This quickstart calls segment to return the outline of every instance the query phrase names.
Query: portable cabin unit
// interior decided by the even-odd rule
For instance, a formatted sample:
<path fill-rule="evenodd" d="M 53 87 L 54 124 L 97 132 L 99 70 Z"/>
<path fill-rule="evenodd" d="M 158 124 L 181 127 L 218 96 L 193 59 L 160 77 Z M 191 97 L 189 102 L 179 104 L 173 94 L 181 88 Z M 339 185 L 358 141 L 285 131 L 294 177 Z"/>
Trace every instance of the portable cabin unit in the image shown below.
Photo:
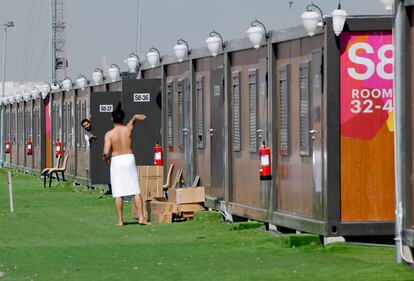
<path fill-rule="evenodd" d="M 18 106 L 15 100 L 10 105 L 10 148 L 11 152 L 10 167 L 13 168 L 17 168 L 17 158 L 18 154 L 17 137 L 17 108 Z"/>
<path fill-rule="evenodd" d="M 262 143 L 269 145 L 268 134 L 268 112 L 267 107 L 268 103 L 267 74 L 268 76 L 267 46 L 255 49 L 251 48 L 232 52 L 229 54 L 230 62 L 229 68 L 231 73 L 229 84 L 231 85 L 230 97 L 231 103 L 231 113 L 229 117 L 231 130 L 229 134 L 231 138 L 230 150 L 229 154 L 231 158 L 231 178 L 232 186 L 229 199 L 229 202 L 234 210 L 243 206 L 249 206 L 253 208 L 264 209 L 268 209 L 269 205 L 269 185 L 261 183 L 259 175 L 259 157 L 258 150 Z M 249 44 L 249 42 L 240 42 L 240 44 Z"/>
<path fill-rule="evenodd" d="M 190 133 L 189 129 L 190 115 L 189 101 L 190 97 L 190 78 L 189 61 L 182 62 L 178 62 L 170 57 L 163 57 L 163 65 L 152 68 L 145 68 L 141 70 L 141 79 L 162 79 L 162 102 L 163 106 L 162 115 L 162 139 L 159 143 L 163 146 L 164 156 L 164 175 L 166 176 L 167 170 L 170 165 L 174 163 L 175 169 L 180 169 L 184 171 L 183 179 L 189 183 L 193 177 L 189 171 L 192 164 L 190 157 Z"/>
<path fill-rule="evenodd" d="M 120 100 L 120 94 L 122 87 L 121 80 L 110 82 L 109 80 L 105 80 L 101 85 L 90 86 L 91 88 L 88 99 L 89 99 L 89 112 L 88 119 L 90 120 L 93 134 L 97 136 L 97 140 L 92 143 L 88 148 L 89 152 L 88 167 L 89 165 L 89 180 L 91 185 L 104 184 L 110 184 L 109 169 L 109 165 L 102 160 L 102 153 L 103 149 L 105 132 L 111 128 L 112 126 L 110 113 L 114 110 L 117 104 Z"/>
<path fill-rule="evenodd" d="M 17 109 L 17 129 L 16 131 L 17 135 L 16 139 L 17 149 L 17 157 L 16 168 L 21 171 L 24 171 L 25 161 L 25 133 L 24 135 L 25 129 L 25 114 L 24 116 L 25 110 L 25 103 L 22 98 L 21 95 L 19 100 L 16 104 L 17 106 L 16 111 Z"/>
<path fill-rule="evenodd" d="M 90 177 L 89 154 L 89 144 L 86 140 L 84 136 L 85 132 L 81 125 L 81 121 L 85 119 L 90 119 L 89 114 L 90 116 L 90 94 L 92 87 L 87 87 L 83 89 L 80 88 L 76 89 L 75 119 L 74 124 L 76 144 L 76 182 L 85 184 L 90 186 Z"/>
<path fill-rule="evenodd" d="M 32 173 L 39 174 L 45 166 L 46 156 L 46 121 L 45 102 L 40 95 L 38 95 L 32 99 L 33 106 L 32 111 L 32 152 L 33 150 L 32 159 Z M 47 96 L 47 101 L 49 98 Z"/>
<path fill-rule="evenodd" d="M 48 110 L 50 113 L 50 134 L 48 138 L 49 145 L 47 146 L 47 150 L 49 150 L 49 167 L 56 167 L 57 156 L 56 152 L 57 146 L 60 142 L 60 145 L 62 160 L 65 154 L 63 147 L 64 147 L 64 131 L 63 124 L 64 120 L 63 107 L 64 92 L 60 89 L 56 89 L 50 91 L 49 98 L 50 98 L 49 103 L 48 109 L 46 109 L 46 113 Z"/>
<path fill-rule="evenodd" d="M 184 171 L 184 180 L 189 182 L 191 177 L 188 168 L 191 161 L 188 156 L 190 152 L 189 141 L 190 136 L 189 132 L 190 110 L 189 106 L 190 92 L 189 62 L 186 61 L 181 63 L 173 63 L 166 66 L 165 71 L 166 76 L 167 118 L 167 141 L 166 143 L 168 147 L 167 152 L 167 166 L 174 164 L 176 168 L 178 168 Z"/>
<path fill-rule="evenodd" d="M 76 119 L 75 110 L 76 98 L 75 91 L 72 87 L 71 89 L 62 91 L 63 96 L 62 123 L 63 132 L 62 139 L 63 157 L 69 156 L 66 169 L 66 173 L 70 179 L 74 178 L 76 174 L 76 158 L 77 158 L 75 142 L 75 125 Z"/>
<path fill-rule="evenodd" d="M 194 110 L 193 125 L 194 143 L 195 173 L 200 176 L 200 185 L 205 186 L 207 195 L 213 198 L 224 198 L 224 143 L 224 118 L 225 114 L 224 99 L 224 55 L 220 54 L 215 57 L 206 57 L 194 60 L 194 75 L 193 98 Z"/>
<path fill-rule="evenodd" d="M 10 142 L 9 144 L 10 150 L 11 151 L 11 127 L 10 128 L 11 122 L 11 107 L 12 107 L 11 103 L 7 100 L 6 104 L 3 106 L 4 114 L 4 130 L 5 128 L 4 137 L 4 142 Z M 11 153 L 12 152 L 6 153 L 5 151 L 5 156 L 4 161 L 5 167 L 11 167 Z"/>
<path fill-rule="evenodd" d="M 168 99 L 167 90 L 166 69 L 163 65 L 147 68 L 141 67 L 137 76 L 137 79 L 161 79 L 161 103 L 164 109 L 161 112 L 161 119 L 160 144 L 163 149 L 163 159 L 164 163 L 163 167 L 164 183 L 167 176 L 169 166 L 174 162 L 167 163 L 167 158 L 169 147 L 172 143 L 173 133 L 172 129 L 173 123 L 172 107 L 173 108 L 171 97 L 172 97 L 172 89 L 171 84 L 169 84 L 170 98 L 170 104 L 168 104 Z M 166 138 L 171 139 L 167 142 Z M 168 118 L 168 112 L 171 112 L 169 116 Z M 170 131 L 167 130 L 170 128 Z"/>
<path fill-rule="evenodd" d="M 392 17 L 356 17 L 348 20 L 338 42 L 332 30 L 332 22 L 328 22 L 325 36 L 324 79 L 325 95 L 322 100 L 325 107 L 324 122 L 323 126 L 326 131 L 324 138 L 326 164 L 323 165 L 323 178 L 326 183 L 325 229 L 327 234 L 351 235 L 394 235 L 394 121 L 393 66 L 393 41 L 391 29 Z M 374 71 L 372 65 L 376 66 Z"/>
<path fill-rule="evenodd" d="M 24 100 L 24 115 L 23 119 L 24 127 L 24 137 L 23 141 L 24 151 L 24 171 L 28 173 L 32 173 L 33 169 L 33 140 L 32 142 L 33 136 L 33 119 L 34 121 L 33 112 L 33 102 L 31 98 L 31 93 L 25 93 Z M 32 154 L 28 154 L 29 146 L 31 146 Z"/>
<path fill-rule="evenodd" d="M 77 116 L 75 124 L 76 136 L 76 176 L 75 181 L 89 186 L 91 185 L 91 159 L 90 144 L 86 141 L 85 136 L 85 131 L 82 127 L 80 122 L 85 119 L 92 120 L 91 111 L 91 93 L 98 92 L 106 92 L 109 84 L 104 83 L 100 84 L 95 84 L 94 82 L 90 82 L 90 85 L 84 89 L 78 88 L 76 95 L 76 116 Z M 93 122 L 92 124 L 92 130 L 94 127 Z"/>
<path fill-rule="evenodd" d="M 414 56 L 413 52 L 414 40 L 414 22 L 414 1 L 410 0 L 396 0 L 394 27 L 396 47 L 395 48 L 395 58 L 396 79 L 395 83 L 396 99 L 396 149 L 396 181 L 397 185 L 396 190 L 399 200 L 398 205 L 401 217 L 401 231 L 402 245 L 408 245 L 413 253 L 414 247 L 414 201 L 413 166 L 414 152 L 413 137 L 414 111 L 411 109 L 414 103 L 414 85 L 413 81 L 414 73 Z M 406 258 L 408 255 L 404 250 Z"/>

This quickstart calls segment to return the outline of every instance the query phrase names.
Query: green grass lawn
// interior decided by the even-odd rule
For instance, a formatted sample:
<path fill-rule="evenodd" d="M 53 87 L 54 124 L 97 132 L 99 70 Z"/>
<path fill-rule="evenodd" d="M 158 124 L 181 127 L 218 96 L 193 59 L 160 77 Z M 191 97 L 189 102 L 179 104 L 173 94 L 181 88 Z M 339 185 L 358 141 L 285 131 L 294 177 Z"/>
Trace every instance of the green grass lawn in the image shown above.
<path fill-rule="evenodd" d="M 67 183 L 44 189 L 42 181 L 35 177 L 14 173 L 13 181 L 15 213 L 11 214 L 9 210 L 6 175 L 4 170 L 0 170 L 0 276 L 0 280 L 192 280 L 350 280 L 414 280 L 414 272 L 406 266 L 395 264 L 394 251 L 393 247 L 375 247 L 340 244 L 326 246 L 306 246 L 294 248 L 284 247 L 280 240 L 268 233 L 253 229 L 236 230 L 234 226 L 221 223 L 217 220 L 205 215 L 194 221 L 164 225 L 139 226 L 130 217 L 130 205 L 126 204 L 124 209 L 126 226 L 122 228 L 115 227 L 116 219 L 112 198 L 97 199 L 98 191 L 88 191 L 82 187 L 74 187 Z"/>

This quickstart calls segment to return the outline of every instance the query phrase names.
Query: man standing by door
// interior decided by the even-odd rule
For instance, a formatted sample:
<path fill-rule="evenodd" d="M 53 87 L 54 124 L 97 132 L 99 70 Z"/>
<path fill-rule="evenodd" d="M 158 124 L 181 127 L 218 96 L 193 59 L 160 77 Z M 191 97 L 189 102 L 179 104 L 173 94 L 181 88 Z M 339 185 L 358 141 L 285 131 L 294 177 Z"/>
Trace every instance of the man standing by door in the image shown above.
<path fill-rule="evenodd" d="M 143 207 L 143 203 L 139 187 L 138 175 L 134 155 L 132 151 L 132 134 L 135 123 L 140 120 L 145 120 L 146 116 L 138 114 L 134 115 L 127 125 L 123 125 L 125 114 L 119 104 L 115 111 L 112 112 L 112 119 L 114 126 L 114 128 L 106 133 L 103 154 L 103 158 L 110 163 L 110 173 L 112 189 L 112 195 L 115 199 L 115 204 L 118 221 L 117 226 L 123 226 L 123 197 L 128 196 L 133 196 L 133 202 L 138 214 L 139 224 L 145 225 L 148 224 L 144 217 Z"/>

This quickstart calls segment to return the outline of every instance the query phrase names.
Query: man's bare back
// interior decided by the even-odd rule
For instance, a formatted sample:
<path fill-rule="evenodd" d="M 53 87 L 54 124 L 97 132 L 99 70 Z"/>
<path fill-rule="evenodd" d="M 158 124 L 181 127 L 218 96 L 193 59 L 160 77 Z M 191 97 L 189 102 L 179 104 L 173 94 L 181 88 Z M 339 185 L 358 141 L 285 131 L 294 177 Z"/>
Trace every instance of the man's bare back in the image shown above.
<path fill-rule="evenodd" d="M 116 126 L 106 134 L 105 138 L 108 138 L 111 145 L 112 152 L 112 156 L 116 156 L 126 154 L 130 154 L 132 153 L 131 144 L 131 140 L 132 130 L 126 126 L 122 125 L 118 125 Z"/>
<path fill-rule="evenodd" d="M 106 160 L 109 160 L 110 151 L 112 151 L 112 156 L 116 156 L 126 154 L 132 154 L 132 134 L 134 125 L 137 120 L 143 120 L 147 117 L 144 115 L 138 114 L 133 116 L 133 118 L 129 121 L 127 125 L 119 124 L 114 124 L 114 128 L 106 133 L 105 138 L 104 151 L 103 155 Z"/>

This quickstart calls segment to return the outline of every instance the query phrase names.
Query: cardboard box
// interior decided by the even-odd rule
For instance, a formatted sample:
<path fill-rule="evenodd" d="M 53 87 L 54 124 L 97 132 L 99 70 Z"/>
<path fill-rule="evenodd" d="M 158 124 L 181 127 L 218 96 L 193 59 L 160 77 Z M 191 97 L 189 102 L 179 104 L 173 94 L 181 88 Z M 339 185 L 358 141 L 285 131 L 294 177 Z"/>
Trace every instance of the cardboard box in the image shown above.
<path fill-rule="evenodd" d="M 165 198 L 161 197 L 155 197 L 153 201 L 150 202 L 150 206 L 149 210 L 151 221 L 151 222 L 158 223 L 167 223 L 165 224 L 172 223 L 173 212 L 174 213 L 178 212 L 177 211 L 177 205 L 173 202 L 166 201 Z"/>
<path fill-rule="evenodd" d="M 139 182 L 141 195 L 144 200 L 151 200 L 155 197 L 159 197 L 163 195 L 163 189 L 162 191 L 163 183 L 163 166 L 138 166 Z"/>
<path fill-rule="evenodd" d="M 172 222 L 172 213 L 151 213 L 151 222 L 154 223 L 167 224 L 171 224 Z"/>
<path fill-rule="evenodd" d="M 140 176 L 151 177 L 163 177 L 163 166 L 136 166 L 139 168 L 139 172 Z"/>
<path fill-rule="evenodd" d="M 151 214 L 154 213 L 176 213 L 177 211 L 177 205 L 173 202 L 166 201 L 164 198 L 156 198 L 155 200 L 151 201 L 150 205 L 151 207 Z"/>
<path fill-rule="evenodd" d="M 189 187 L 187 188 L 172 188 L 168 189 L 168 199 L 170 202 L 174 202 L 178 204 L 194 203 L 205 202 L 205 191 L 204 187 Z"/>
<path fill-rule="evenodd" d="M 203 211 L 205 210 L 204 203 L 200 202 L 202 203 L 193 203 L 181 204 L 177 205 L 177 211 L 178 213 L 185 212 L 190 212 Z"/>
<path fill-rule="evenodd" d="M 145 179 L 140 181 L 140 190 L 143 200 L 151 200 L 155 197 L 159 197 L 163 196 L 162 184 L 162 180 L 161 179 L 157 180 L 149 179 Z"/>

